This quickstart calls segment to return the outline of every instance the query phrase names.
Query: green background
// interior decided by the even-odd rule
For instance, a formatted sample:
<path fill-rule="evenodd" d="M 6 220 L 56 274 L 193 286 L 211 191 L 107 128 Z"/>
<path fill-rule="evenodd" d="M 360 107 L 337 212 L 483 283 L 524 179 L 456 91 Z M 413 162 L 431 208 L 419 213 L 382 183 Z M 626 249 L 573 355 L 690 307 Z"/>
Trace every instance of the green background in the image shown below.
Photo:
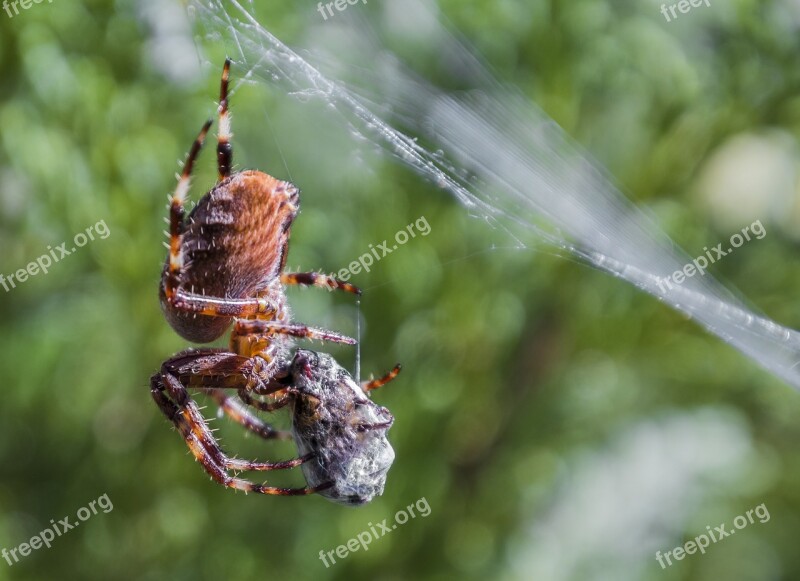
<path fill-rule="evenodd" d="M 487 251 L 498 239 L 450 198 L 395 163 L 361 156 L 336 119 L 265 84 L 244 83 L 233 96 L 235 162 L 295 181 L 303 191 L 303 210 L 293 229 L 289 267 L 332 272 L 424 215 L 432 228 L 353 280 L 363 288 L 363 371 L 378 373 L 402 361 L 402 377 L 374 395 L 397 417 L 389 436 L 398 454 L 383 497 L 360 509 L 342 508 L 318 498 L 278 498 L 240 495 L 211 483 L 150 399 L 148 378 L 168 356 L 187 346 L 162 319 L 157 297 L 166 201 L 181 160 L 204 119 L 213 114 L 224 47 L 194 36 L 178 2 L 53 1 L 0 20 L 0 273 L 8 275 L 102 219 L 112 232 L 7 293 L 0 288 L 0 548 L 12 548 L 106 493 L 114 505 L 12 567 L 0 560 L 0 579 L 742 579 L 800 579 L 800 458 L 797 393 L 725 344 L 633 287 L 541 248 Z M 622 186 L 692 257 L 758 219 L 768 232 L 713 267 L 712 271 L 776 321 L 800 328 L 800 272 L 795 263 L 800 235 L 797 136 L 800 129 L 800 6 L 779 0 L 713 2 L 667 24 L 656 2 L 565 0 L 446 0 L 440 9 L 504 80 L 514 83 L 610 169 Z M 313 289 L 289 291 L 297 321 L 354 333 L 353 299 Z M 765 503 L 771 517 L 663 571 L 653 557 Z M 281 40 L 303 45 L 310 29 L 323 24 L 314 2 L 259 2 L 257 14 Z M 327 570 L 318 557 L 424 496 L 432 509 Z M 787 176 L 750 192 L 749 205 L 707 193 L 749 158 L 756 168 L 772 162 Z M 215 421 L 225 447 L 249 458 L 280 459 L 293 456 L 292 445 L 247 439 L 228 421 Z M 216 179 L 209 147 L 198 164 L 192 196 L 196 200 Z M 348 7 L 377 17 L 387 0 Z M 269 481 L 302 486 L 298 471 Z M 353 350 L 329 348 L 349 368 Z M 731 163 L 730 144 L 751 144 Z"/>

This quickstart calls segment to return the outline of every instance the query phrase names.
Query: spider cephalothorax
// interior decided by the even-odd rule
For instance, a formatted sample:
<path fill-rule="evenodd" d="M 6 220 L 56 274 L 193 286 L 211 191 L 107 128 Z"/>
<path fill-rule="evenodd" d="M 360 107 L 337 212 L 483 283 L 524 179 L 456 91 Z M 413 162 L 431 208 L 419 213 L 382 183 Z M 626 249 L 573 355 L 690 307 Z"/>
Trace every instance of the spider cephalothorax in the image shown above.
<path fill-rule="evenodd" d="M 231 488 L 268 494 L 294 495 L 325 491 L 329 499 L 352 503 L 366 502 L 381 491 L 391 458 L 385 451 L 376 466 L 383 474 L 374 476 L 372 488 L 356 473 L 348 483 L 349 466 L 355 466 L 357 456 L 374 454 L 379 441 L 364 436 L 361 450 L 350 448 L 355 456 L 349 458 L 342 452 L 354 441 L 349 431 L 351 424 L 367 426 L 384 443 L 389 415 L 374 412 L 383 409 L 353 400 L 353 410 L 336 407 L 341 397 L 331 399 L 330 413 L 316 416 L 303 412 L 313 397 L 312 386 L 352 390 L 356 383 L 330 356 L 313 358 L 307 350 L 291 356 L 292 338 L 308 338 L 355 344 L 354 340 L 339 334 L 291 322 L 283 285 L 312 285 L 361 294 L 359 288 L 315 272 L 284 273 L 290 228 L 299 210 L 299 191 L 295 186 L 258 171 L 231 173 L 232 155 L 228 94 L 229 63 L 227 59 L 222 74 L 217 155 L 220 180 L 185 219 L 184 209 L 192 168 L 212 122 L 206 122 L 191 149 L 170 204 L 169 252 L 160 283 L 161 304 L 168 322 L 184 338 L 199 343 L 217 340 L 233 322 L 229 349 L 192 349 L 168 359 L 151 379 L 151 394 L 163 413 L 175 424 L 193 454 L 215 481 Z M 293 437 L 266 424 L 253 410 L 272 412 L 295 401 L 294 419 L 303 423 L 294 433 L 305 454 L 301 458 L 275 463 L 232 459 L 223 452 L 188 390 L 200 390 L 211 396 L 229 417 L 265 439 Z M 320 458 L 305 474 L 314 482 L 307 488 L 280 488 L 255 484 L 228 473 L 289 468 Z M 366 392 L 396 377 L 399 366 L 383 378 L 362 385 Z M 311 442 L 315 416 L 321 423 L 319 432 L 327 435 Z M 340 422 L 341 436 L 326 431 L 329 422 Z M 324 362 L 318 369 L 310 360 Z"/>

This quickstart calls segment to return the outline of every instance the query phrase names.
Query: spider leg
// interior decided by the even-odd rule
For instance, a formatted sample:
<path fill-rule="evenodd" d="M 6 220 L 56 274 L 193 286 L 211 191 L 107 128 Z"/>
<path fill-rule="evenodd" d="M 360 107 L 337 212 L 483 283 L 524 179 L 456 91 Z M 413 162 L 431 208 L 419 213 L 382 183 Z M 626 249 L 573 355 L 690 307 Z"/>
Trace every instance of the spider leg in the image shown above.
<path fill-rule="evenodd" d="M 257 409 L 270 412 L 275 411 L 284 407 L 290 402 L 290 397 L 285 396 L 273 402 L 266 402 L 253 398 L 250 393 L 246 388 L 243 388 L 238 391 L 239 398 L 246 404 Z"/>
<path fill-rule="evenodd" d="M 167 291 L 167 299 L 174 308 L 204 315 L 224 317 L 249 317 L 259 315 L 274 315 L 278 310 L 275 305 L 265 298 L 239 299 L 210 297 L 189 292 L 173 287 L 172 296 Z"/>
<path fill-rule="evenodd" d="M 220 99 L 218 110 L 219 124 L 217 154 L 219 177 L 219 182 L 230 176 L 231 172 L 233 152 L 231 142 L 231 125 L 230 114 L 228 110 L 228 96 L 229 74 L 231 62 L 228 57 L 225 61 L 221 78 Z"/>
<path fill-rule="evenodd" d="M 177 413 L 184 416 L 186 421 L 194 428 L 193 432 L 197 439 L 219 464 L 231 469 L 242 470 L 271 470 L 271 463 L 264 463 L 262 468 L 256 467 L 257 463 L 250 463 L 250 468 L 244 468 L 241 461 L 229 461 L 223 453 L 194 402 L 189 395 L 188 388 L 206 388 L 202 391 L 221 391 L 226 388 L 240 389 L 262 381 L 257 370 L 264 365 L 259 363 L 260 358 L 249 359 L 218 349 L 189 350 L 178 354 L 163 364 L 160 373 L 155 375 L 152 382 L 154 386 L 158 377 L 158 383 L 167 393 L 177 407 Z M 262 433 L 275 434 L 279 432 L 261 421 Z M 157 400 L 162 410 L 167 411 L 160 400 Z M 175 421 L 174 414 L 169 418 Z"/>
<path fill-rule="evenodd" d="M 358 295 L 362 294 L 361 289 L 351 284 L 323 274 L 314 272 L 307 272 L 303 273 L 281 273 L 281 282 L 285 285 L 295 285 L 314 286 L 331 290 L 341 290 Z"/>
<path fill-rule="evenodd" d="M 241 394 L 243 390 L 240 390 L 240 397 L 236 398 L 219 389 L 208 389 L 203 391 L 211 396 L 227 416 L 250 431 L 265 439 L 276 439 L 287 440 L 292 438 L 290 431 L 277 430 L 251 412 L 248 406 L 265 409 L 258 404 L 271 405 L 248 397 L 251 401 L 247 401 Z M 273 411 L 276 407 L 265 411 Z"/>
<path fill-rule="evenodd" d="M 278 463 L 264 462 L 256 462 L 229 458 L 222 450 L 199 410 L 196 403 L 190 396 L 186 388 L 176 376 L 169 372 L 162 369 L 160 373 L 154 376 L 151 381 L 151 390 L 154 396 L 160 394 L 172 400 L 176 407 L 170 418 L 192 448 L 189 434 L 198 442 L 215 463 L 227 469 L 240 471 L 244 470 L 263 471 L 290 468 L 298 465 L 309 459 L 305 457 Z M 164 408 L 163 402 L 157 401 L 163 412 Z"/>
<path fill-rule="evenodd" d="M 401 365 L 398 364 L 390 371 L 385 375 L 383 377 L 366 382 L 362 382 L 361 387 L 366 392 L 379 388 L 388 383 L 396 378 L 402 369 Z"/>
<path fill-rule="evenodd" d="M 150 392 L 158 406 L 164 414 L 176 427 L 194 456 L 213 479 L 224 486 L 244 491 L 288 496 L 308 494 L 312 494 L 330 486 L 326 484 L 311 488 L 283 488 L 254 483 L 228 474 L 228 470 L 246 471 L 280 470 L 295 467 L 312 458 L 312 454 L 282 462 L 256 462 L 231 458 L 225 454 L 210 429 L 184 384 L 169 370 L 169 362 L 150 379 Z M 198 369 L 201 362 L 222 361 L 227 364 L 232 358 L 225 355 L 239 356 L 209 350 L 188 354 L 181 354 L 176 358 L 186 364 L 188 360 L 194 359 L 194 369 Z"/>
<path fill-rule="evenodd" d="M 212 122 L 210 119 L 203 126 L 192 146 L 184 164 L 182 172 L 175 190 L 170 199 L 169 263 L 165 286 L 165 293 L 168 298 L 174 296 L 176 290 L 183 265 L 183 258 L 181 246 L 184 223 L 184 203 L 189 190 L 191 175 L 195 161 L 199 153 Z"/>
<path fill-rule="evenodd" d="M 160 376 L 154 376 L 151 385 L 151 392 L 155 401 L 166 417 L 174 423 L 185 440 L 190 450 L 213 480 L 224 486 L 239 490 L 264 494 L 291 496 L 312 494 L 332 486 L 328 483 L 316 487 L 292 488 L 273 487 L 254 483 L 244 479 L 232 477 L 228 474 L 225 466 L 219 462 L 217 458 L 207 450 L 196 434 L 191 424 L 181 412 L 180 408 L 164 394 L 165 386 Z"/>
<path fill-rule="evenodd" d="M 247 429 L 266 439 L 291 439 L 291 433 L 287 431 L 277 430 L 250 411 L 245 404 L 224 392 L 228 389 L 237 389 L 246 394 L 250 391 L 268 394 L 287 388 L 282 383 L 263 380 L 275 371 L 259 357 L 247 358 L 219 349 L 188 350 L 178 354 L 163 365 L 163 369 L 173 374 L 190 388 L 199 388 L 206 394 L 212 397 L 227 416 Z M 288 399 L 281 405 L 261 403 L 272 408 L 253 406 L 266 411 L 272 411 L 288 403 Z"/>
<path fill-rule="evenodd" d="M 300 324 L 289 324 L 266 320 L 241 320 L 237 322 L 237 332 L 243 334 L 250 334 L 256 336 L 263 336 L 267 337 L 279 334 L 308 339 L 334 342 L 353 345 L 358 342 L 354 339 L 337 333 Z"/>

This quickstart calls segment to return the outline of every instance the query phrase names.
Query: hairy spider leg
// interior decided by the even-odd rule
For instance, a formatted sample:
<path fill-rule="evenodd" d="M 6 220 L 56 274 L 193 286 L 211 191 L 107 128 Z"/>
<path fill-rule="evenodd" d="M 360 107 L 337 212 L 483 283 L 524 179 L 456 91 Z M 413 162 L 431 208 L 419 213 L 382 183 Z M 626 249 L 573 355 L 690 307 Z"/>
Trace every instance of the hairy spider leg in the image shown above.
<path fill-rule="evenodd" d="M 212 397 L 218 405 L 231 419 L 265 439 L 291 439 L 291 433 L 287 431 L 277 430 L 250 411 L 247 405 L 266 411 L 273 411 L 287 404 L 289 400 L 268 404 L 247 396 L 248 401 L 244 402 L 226 393 L 227 389 L 237 389 L 243 394 L 255 393 L 267 395 L 287 389 L 286 385 L 276 380 L 269 379 L 273 375 L 277 375 L 276 370 L 259 356 L 248 358 L 220 349 L 189 350 L 178 354 L 163 364 L 180 379 L 185 379 L 189 389 L 200 389 L 206 394 Z M 186 372 L 192 370 L 193 375 Z"/>
<path fill-rule="evenodd" d="M 269 404 L 255 400 L 248 395 L 248 399 L 252 400 L 252 403 L 225 393 L 224 389 L 211 388 L 202 390 L 216 401 L 218 406 L 228 417 L 248 430 L 265 439 L 292 440 L 291 431 L 277 430 L 253 413 L 248 406 L 263 409 L 259 404 L 275 406 L 277 404 Z M 274 411 L 278 407 L 264 411 Z M 288 403 L 288 397 L 285 402 L 280 407 Z"/>
<path fill-rule="evenodd" d="M 271 412 L 282 408 L 289 404 L 290 398 L 287 396 L 282 397 L 272 402 L 265 402 L 261 400 L 253 398 L 249 393 L 253 393 L 245 388 L 241 388 L 237 393 L 242 402 L 261 411 L 266 411 Z"/>
<path fill-rule="evenodd" d="M 168 372 L 163 372 L 154 375 L 151 381 L 151 390 L 162 411 L 169 411 L 168 418 L 176 425 L 195 456 L 209 455 L 214 463 L 226 469 L 241 471 L 265 471 L 291 468 L 303 463 L 309 458 L 299 458 L 282 462 L 259 462 L 229 458 L 222 450 L 199 410 L 195 401 L 186 394 L 181 405 L 172 400 L 179 398 L 177 393 L 186 389 L 175 376 Z M 167 398 L 167 392 L 173 399 Z M 164 402 L 165 398 L 172 406 Z"/>
<path fill-rule="evenodd" d="M 272 463 L 235 459 L 228 457 L 223 451 L 184 385 L 169 367 L 169 362 L 163 366 L 161 371 L 151 378 L 151 394 L 164 415 L 173 423 L 180 432 L 192 453 L 214 480 L 227 487 L 250 492 L 274 495 L 305 495 L 317 492 L 331 486 L 326 483 L 317 487 L 293 488 L 273 487 L 230 476 L 227 471 L 264 471 L 293 468 L 310 459 L 310 455 L 288 461 Z M 195 369 L 203 369 L 198 365 L 210 352 L 203 350 L 196 351 Z M 180 356 L 184 361 L 191 357 L 185 354 Z M 190 377 L 198 374 L 193 372 Z M 215 351 L 213 355 L 220 354 Z"/>
<path fill-rule="evenodd" d="M 231 141 L 232 136 L 231 129 L 231 119 L 228 107 L 228 96 L 229 76 L 231 61 L 226 57 L 221 78 L 220 95 L 220 100 L 218 109 L 219 125 L 218 133 L 217 156 L 219 176 L 219 181 L 223 180 L 231 175 L 233 151 Z"/>
<path fill-rule="evenodd" d="M 230 476 L 227 472 L 225 466 L 212 454 L 207 450 L 195 434 L 191 423 L 181 411 L 179 407 L 164 394 L 164 383 L 160 377 L 154 376 L 151 386 L 151 392 L 155 401 L 166 417 L 170 419 L 184 438 L 190 450 L 206 471 L 216 482 L 230 488 L 263 494 L 291 496 L 313 494 L 331 486 L 327 483 L 313 488 L 289 488 L 273 487 Z M 268 469 L 277 469 L 278 464 L 274 464 Z M 243 469 L 255 469 L 248 467 Z M 283 468 L 288 466 L 279 466 Z"/>
<path fill-rule="evenodd" d="M 205 315 L 224 317 L 245 317 L 262 316 L 273 317 L 279 309 L 269 299 L 262 297 L 240 299 L 228 298 L 216 298 L 189 292 L 177 287 L 170 302 L 176 308 L 187 311 Z"/>
<path fill-rule="evenodd" d="M 379 388 L 393 380 L 398 376 L 402 368 L 400 364 L 397 364 L 394 368 L 381 378 L 375 379 L 361 384 L 362 389 L 366 392 Z"/>
<path fill-rule="evenodd" d="M 338 333 L 300 324 L 292 324 L 275 321 L 258 319 L 238 320 L 234 331 L 236 335 L 254 339 L 268 338 L 277 335 L 286 335 L 298 338 L 333 342 L 351 345 L 357 344 L 356 340 Z"/>
<path fill-rule="evenodd" d="M 323 274 L 315 272 L 301 272 L 296 273 L 282 273 L 280 280 L 285 285 L 291 285 L 314 286 L 321 288 L 326 288 L 332 290 L 340 290 L 358 295 L 362 294 L 361 289 L 351 284 Z"/>
<path fill-rule="evenodd" d="M 182 172 L 175 190 L 170 200 L 169 262 L 168 273 L 165 284 L 165 293 L 168 299 L 173 299 L 178 286 L 183 265 L 183 256 L 181 247 L 184 224 L 184 205 L 189 189 L 193 167 L 211 125 L 212 121 L 208 120 L 203 126 L 193 144 L 185 161 Z"/>

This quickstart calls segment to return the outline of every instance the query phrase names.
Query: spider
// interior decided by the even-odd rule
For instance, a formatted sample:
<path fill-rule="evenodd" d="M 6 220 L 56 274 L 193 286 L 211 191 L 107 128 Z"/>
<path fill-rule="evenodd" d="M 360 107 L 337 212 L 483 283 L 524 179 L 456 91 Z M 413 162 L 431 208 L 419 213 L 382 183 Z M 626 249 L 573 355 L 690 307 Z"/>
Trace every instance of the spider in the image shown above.
<path fill-rule="evenodd" d="M 383 435 L 391 424 L 390 413 L 371 411 L 369 399 L 342 395 L 342 384 L 352 391 L 356 384 L 332 358 L 304 352 L 290 356 L 293 337 L 356 344 L 353 339 L 337 333 L 291 322 L 283 285 L 309 285 L 361 294 L 357 287 L 316 272 L 284 273 L 291 224 L 299 211 L 299 189 L 292 184 L 254 170 L 232 172 L 231 126 L 228 105 L 230 60 L 226 58 L 221 79 L 217 157 L 219 180 L 185 219 L 184 208 L 193 166 L 213 121 L 206 121 L 191 147 L 170 204 L 168 256 L 161 276 L 160 299 L 165 317 L 177 333 L 191 342 L 206 343 L 216 340 L 233 324 L 228 351 L 208 348 L 187 350 L 169 359 L 151 379 L 151 394 L 163 413 L 177 427 L 193 454 L 215 481 L 230 488 L 274 495 L 299 495 L 325 491 L 328 498 L 336 499 L 338 495 L 368 497 L 356 482 L 349 486 L 335 461 L 347 461 L 337 448 L 352 440 L 348 426 L 354 422 L 361 429 Z M 306 453 L 301 458 L 275 463 L 232 459 L 223 452 L 188 391 L 196 388 L 213 397 L 226 415 L 266 439 L 288 439 L 293 435 L 272 428 L 250 409 L 272 412 L 294 401 L 294 435 Z M 280 488 L 256 484 L 230 475 L 228 471 L 260 471 L 291 468 L 309 461 L 317 457 L 315 468 L 305 469 L 313 485 L 303 488 Z M 362 384 L 367 392 L 393 379 L 399 371 L 399 365 L 382 378 Z M 320 392 L 323 384 L 340 394 L 333 397 Z M 315 431 L 335 430 L 324 437 L 305 436 Z M 292 362 L 302 367 L 303 374 L 293 372 Z M 347 411 L 335 406 L 350 401 Z M 317 370 L 310 360 L 326 364 Z M 367 443 L 364 448 L 376 450 L 376 443 Z M 229 395 L 230 390 L 237 390 L 238 398 Z"/>

